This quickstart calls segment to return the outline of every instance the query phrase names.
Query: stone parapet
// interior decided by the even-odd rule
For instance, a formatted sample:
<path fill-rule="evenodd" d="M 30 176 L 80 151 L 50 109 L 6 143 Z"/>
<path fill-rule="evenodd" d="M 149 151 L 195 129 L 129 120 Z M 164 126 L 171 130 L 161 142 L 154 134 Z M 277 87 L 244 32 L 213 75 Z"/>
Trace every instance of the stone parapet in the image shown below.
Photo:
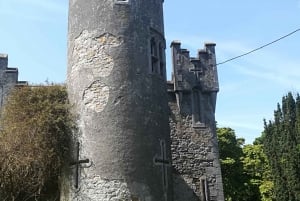
<path fill-rule="evenodd" d="M 216 99 L 218 90 L 219 90 L 216 65 L 214 43 L 205 44 L 205 48 L 198 51 L 198 57 L 190 57 L 188 50 L 182 49 L 179 41 L 174 41 L 171 46 L 172 50 L 173 70 L 173 74 L 172 81 L 168 82 L 169 105 L 170 109 L 171 146 L 174 184 L 174 201 L 220 201 L 224 200 L 221 171 L 216 133 L 215 115 Z"/>

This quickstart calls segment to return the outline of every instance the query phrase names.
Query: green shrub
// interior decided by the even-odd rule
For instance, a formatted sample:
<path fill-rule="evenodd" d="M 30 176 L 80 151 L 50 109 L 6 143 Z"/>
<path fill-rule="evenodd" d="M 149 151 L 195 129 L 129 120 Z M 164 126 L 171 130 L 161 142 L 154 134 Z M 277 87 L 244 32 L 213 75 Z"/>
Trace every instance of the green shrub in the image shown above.
<path fill-rule="evenodd" d="M 1 129 L 0 134 L 0 200 L 18 201 L 29 200 L 54 200 L 54 197 L 59 197 L 59 191 L 58 182 L 60 173 L 64 164 L 69 163 L 69 146 L 71 135 L 75 125 L 72 117 L 69 112 L 69 105 L 67 99 L 67 93 L 64 86 L 53 85 L 53 86 L 24 87 L 16 88 L 11 94 L 2 112 L 0 122 Z"/>

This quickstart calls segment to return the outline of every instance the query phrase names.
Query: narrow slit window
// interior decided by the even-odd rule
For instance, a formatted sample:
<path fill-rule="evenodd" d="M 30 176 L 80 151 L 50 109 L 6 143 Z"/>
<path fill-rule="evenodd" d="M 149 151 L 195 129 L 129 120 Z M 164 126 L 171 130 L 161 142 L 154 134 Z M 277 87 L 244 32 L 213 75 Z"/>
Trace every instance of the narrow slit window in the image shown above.
<path fill-rule="evenodd" d="M 163 76 L 164 76 L 164 65 L 161 61 L 160 66 L 160 75 Z"/>
<path fill-rule="evenodd" d="M 164 49 L 161 43 L 159 43 L 159 63 L 160 61 L 159 66 L 159 71 L 160 75 L 164 77 L 165 66 L 164 57 Z"/>
<path fill-rule="evenodd" d="M 158 67 L 159 59 L 157 53 L 157 45 L 154 37 L 153 39 L 152 37 L 151 42 L 151 48 L 150 46 L 151 50 L 151 69 L 152 73 L 158 73 Z"/>
<path fill-rule="evenodd" d="M 152 38 L 151 41 L 151 56 L 153 56 L 157 57 L 157 48 L 155 38 Z"/>
<path fill-rule="evenodd" d="M 208 187 L 207 180 L 206 178 L 202 178 L 200 179 L 201 195 L 202 199 L 201 200 L 205 201 L 209 201 L 209 191 Z"/>
<path fill-rule="evenodd" d="M 203 114 L 203 101 L 201 97 L 201 93 L 198 89 L 194 89 L 192 92 L 192 113 L 193 127 L 199 128 L 201 127 L 205 127 L 204 119 Z"/>
<path fill-rule="evenodd" d="M 159 47 L 159 57 L 162 62 L 163 59 L 163 48 L 160 42 Z"/>

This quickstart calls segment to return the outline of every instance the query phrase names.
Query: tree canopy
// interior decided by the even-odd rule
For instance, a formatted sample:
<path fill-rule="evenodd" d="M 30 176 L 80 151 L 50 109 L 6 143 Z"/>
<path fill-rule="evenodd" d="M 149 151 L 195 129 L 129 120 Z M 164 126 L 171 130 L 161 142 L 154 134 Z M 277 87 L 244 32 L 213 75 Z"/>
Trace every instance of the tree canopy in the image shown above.
<path fill-rule="evenodd" d="M 263 150 L 263 146 L 258 138 L 257 144 L 251 145 L 244 145 L 244 139 L 236 137 L 234 130 L 230 128 L 218 128 L 217 131 L 219 146 L 220 158 L 224 191 L 226 201 L 254 201 L 273 201 L 273 183 L 270 176 L 270 169 L 268 160 Z"/>
<path fill-rule="evenodd" d="M 274 121 L 265 122 L 265 128 L 264 132 L 265 134 L 263 142 L 264 142 L 265 151 L 269 159 L 272 173 L 274 180 L 274 184 L 276 200 L 280 201 L 284 200 L 295 201 L 300 201 L 300 99 L 299 94 L 294 98 L 291 92 L 282 98 L 282 103 L 277 105 L 277 108 L 274 112 Z"/>

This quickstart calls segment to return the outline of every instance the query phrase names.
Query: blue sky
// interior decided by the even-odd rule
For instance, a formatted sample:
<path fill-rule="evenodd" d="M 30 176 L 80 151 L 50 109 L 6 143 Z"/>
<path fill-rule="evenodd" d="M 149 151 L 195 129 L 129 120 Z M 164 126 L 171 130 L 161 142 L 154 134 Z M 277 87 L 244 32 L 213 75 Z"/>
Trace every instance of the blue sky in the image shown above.
<path fill-rule="evenodd" d="M 244 53 L 300 28 L 300 0 L 263 0 L 241 1 L 235 0 L 221 1 L 213 0 L 209 1 L 195 0 L 165 0 L 164 6 L 165 10 L 165 31 L 168 47 L 172 40 L 181 40 L 183 47 L 189 49 L 192 55 L 196 55 L 197 50 L 203 47 L 204 42 L 216 42 L 217 61 L 221 62 L 230 58 Z M 300 92 L 300 32 L 297 33 L 271 46 L 239 59 L 218 66 L 220 89 L 218 96 L 216 116 L 219 126 L 225 126 L 233 128 L 236 132 L 237 136 L 245 138 L 247 143 L 251 143 L 256 137 L 260 136 L 263 129 L 263 118 L 271 119 L 276 105 L 287 92 L 291 91 L 295 93 Z M 31 83 L 41 83 L 47 80 L 60 83 L 64 82 L 66 77 L 66 50 L 68 0 L 0 0 L 0 17 L 1 21 L 0 38 L 0 53 L 5 53 L 9 55 L 9 67 L 19 67 L 19 80 L 27 80 Z M 171 56 L 168 48 L 167 59 Z M 167 65 L 170 70 L 170 58 Z"/>

